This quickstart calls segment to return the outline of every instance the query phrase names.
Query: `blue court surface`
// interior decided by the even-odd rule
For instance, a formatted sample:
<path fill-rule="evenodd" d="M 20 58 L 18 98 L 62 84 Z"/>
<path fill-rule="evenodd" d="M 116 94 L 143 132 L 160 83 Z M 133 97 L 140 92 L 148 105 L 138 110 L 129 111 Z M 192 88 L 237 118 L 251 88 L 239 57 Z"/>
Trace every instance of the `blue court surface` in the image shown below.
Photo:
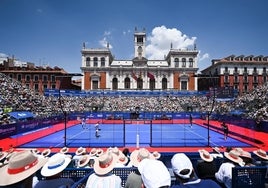
<path fill-rule="evenodd" d="M 206 128 L 195 124 L 191 125 L 186 123 L 184 124 L 152 124 L 154 125 L 146 124 L 100 124 L 99 137 L 96 137 L 94 124 L 87 124 L 84 129 L 81 124 L 76 125 L 65 130 L 60 131 L 20 146 L 21 147 L 42 147 L 46 148 L 61 147 L 65 145 L 69 147 L 116 147 L 168 147 L 203 147 L 208 146 L 229 147 L 227 146 L 236 147 L 250 147 L 250 145 L 229 137 L 226 141 L 222 134 Z M 64 138 L 66 133 L 66 140 Z M 208 142 L 208 137 L 210 138 Z"/>

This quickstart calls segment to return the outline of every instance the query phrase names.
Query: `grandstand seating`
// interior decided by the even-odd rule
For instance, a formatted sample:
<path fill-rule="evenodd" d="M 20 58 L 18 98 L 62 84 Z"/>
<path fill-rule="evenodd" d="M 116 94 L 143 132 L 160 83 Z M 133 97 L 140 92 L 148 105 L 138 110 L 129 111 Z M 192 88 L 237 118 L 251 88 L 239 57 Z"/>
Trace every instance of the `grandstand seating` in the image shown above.
<path fill-rule="evenodd" d="M 250 188 L 265 188 L 265 185 L 268 181 L 268 170 L 267 166 L 253 166 L 251 167 L 237 167 L 233 168 L 232 173 L 232 188 L 241 188 L 241 187 L 245 188 L 249 187 Z M 71 163 L 63 172 L 61 176 L 67 178 L 72 178 L 76 183 L 71 187 L 74 188 L 84 187 L 90 174 L 94 172 L 93 168 L 74 168 Z M 122 181 L 122 187 L 124 187 L 128 176 L 131 172 L 135 171 L 136 167 L 124 167 L 122 168 L 114 168 L 112 172 L 120 177 Z M 171 168 L 170 160 L 174 153 L 162 153 L 160 160 L 164 162 L 168 169 L 171 175 L 171 183 L 173 186 L 176 182 L 173 172 Z M 191 152 L 186 154 L 190 157 L 194 167 L 196 166 L 197 162 L 200 158 L 198 152 Z M 223 158 L 215 158 L 215 162 L 218 168 L 224 160 Z M 41 178 L 40 173 L 38 176 L 39 180 Z"/>
<path fill-rule="evenodd" d="M 268 171 L 267 172 L 267 167 L 263 166 L 257 166 L 255 167 L 237 167 L 233 168 L 232 172 L 233 176 L 232 183 L 232 188 L 265 188 L 265 183 L 268 179 L 267 175 Z M 92 168 L 82 168 L 80 169 L 68 168 L 63 171 L 62 177 L 68 177 L 73 179 L 76 183 L 71 187 L 73 188 L 84 187 L 86 183 L 89 176 L 90 175 L 94 172 Z M 128 167 L 124 168 L 114 168 L 112 172 L 117 175 L 121 177 L 122 181 L 122 187 L 124 187 L 127 179 L 128 175 L 129 174 L 135 170 L 135 168 L 131 168 Z M 174 185 L 176 182 L 174 177 L 171 177 L 172 180 L 171 185 Z M 171 168 L 170 171 L 171 173 Z"/>

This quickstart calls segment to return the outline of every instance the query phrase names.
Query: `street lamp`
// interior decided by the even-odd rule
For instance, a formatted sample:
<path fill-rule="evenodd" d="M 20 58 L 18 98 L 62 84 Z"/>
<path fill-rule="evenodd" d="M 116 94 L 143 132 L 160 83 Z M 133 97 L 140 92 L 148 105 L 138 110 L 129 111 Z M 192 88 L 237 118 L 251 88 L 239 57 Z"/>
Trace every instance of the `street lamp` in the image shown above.
<path fill-rule="evenodd" d="M 208 139 L 207 145 L 210 146 L 210 115 L 212 114 L 214 106 L 215 106 L 215 100 L 216 96 L 215 85 L 216 87 L 214 80 L 214 79 L 218 79 L 219 78 L 218 76 L 206 75 L 198 74 L 200 75 L 194 75 L 193 77 L 203 78 L 205 79 L 209 79 L 211 82 L 211 79 L 213 79 L 212 81 L 213 93 L 212 104 L 210 110 L 207 111 L 207 127 L 208 125 L 207 129 L 208 133 L 207 131 L 207 141 Z M 209 102 L 209 97 L 208 100 Z"/>
<path fill-rule="evenodd" d="M 67 144 L 67 130 L 66 132 L 67 128 L 67 112 L 68 111 L 64 110 L 61 98 L 61 83 L 63 78 L 67 78 L 67 77 L 69 78 L 75 76 L 82 76 L 82 74 L 78 73 L 66 73 L 68 74 L 64 74 L 60 75 L 54 77 L 56 78 L 60 78 L 60 81 L 58 89 L 59 91 L 59 104 L 61 109 L 64 116 L 64 145 L 66 148 Z"/>

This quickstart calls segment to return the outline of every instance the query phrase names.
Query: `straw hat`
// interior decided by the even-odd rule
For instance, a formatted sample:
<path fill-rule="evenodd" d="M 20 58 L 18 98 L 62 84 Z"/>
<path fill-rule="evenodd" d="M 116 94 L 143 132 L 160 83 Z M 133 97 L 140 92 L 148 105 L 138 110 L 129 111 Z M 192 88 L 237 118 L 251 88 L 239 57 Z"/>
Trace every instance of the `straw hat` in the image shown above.
<path fill-rule="evenodd" d="M 96 156 L 97 154 L 97 149 L 96 148 L 92 148 L 89 154 L 92 156 Z"/>
<path fill-rule="evenodd" d="M 41 154 L 45 157 L 47 157 L 51 154 L 51 150 L 50 149 L 47 149 L 43 150 Z"/>
<path fill-rule="evenodd" d="M 86 148 L 80 147 L 76 150 L 75 154 L 78 155 L 82 155 L 86 153 Z"/>
<path fill-rule="evenodd" d="M 7 156 L 8 154 L 8 152 L 0 152 L 0 161 L 4 160 Z"/>
<path fill-rule="evenodd" d="M 259 149 L 252 152 L 254 153 L 254 154 L 261 158 L 265 160 L 268 160 L 268 156 L 266 152 L 267 151 L 261 150 L 263 149 Z"/>
<path fill-rule="evenodd" d="M 97 157 L 103 154 L 104 153 L 103 149 L 99 148 L 98 149 L 94 148 L 92 148 L 90 152 L 91 157 L 92 156 L 96 156 Z"/>
<path fill-rule="evenodd" d="M 152 158 L 151 153 L 145 148 L 141 148 L 137 150 L 134 150 L 130 155 L 130 159 L 131 163 L 134 167 L 138 167 L 138 165 L 143 159 L 148 158 Z"/>
<path fill-rule="evenodd" d="M 100 156 L 95 159 L 94 166 L 94 170 L 96 174 L 100 175 L 104 175 L 112 171 L 116 164 L 118 160 L 118 157 L 114 154 L 110 152 L 105 152 Z"/>
<path fill-rule="evenodd" d="M 219 147 L 214 147 L 212 148 L 214 152 L 215 151 L 217 153 L 221 154 L 221 151 Z"/>
<path fill-rule="evenodd" d="M 241 148 L 237 147 L 233 149 L 235 150 L 239 153 L 243 153 L 241 152 L 245 151 Z"/>
<path fill-rule="evenodd" d="M 91 156 L 89 155 L 84 155 L 80 157 L 78 161 L 78 167 L 85 167 L 89 162 L 91 158 Z"/>
<path fill-rule="evenodd" d="M 29 150 L 34 154 L 39 154 L 40 152 L 41 151 L 36 148 Z"/>
<path fill-rule="evenodd" d="M 252 159 L 251 154 L 251 153 L 243 150 L 240 154 L 239 156 L 245 158 Z"/>
<path fill-rule="evenodd" d="M 64 154 L 68 152 L 69 150 L 69 148 L 68 147 L 64 147 L 60 150 L 61 151 L 59 152 Z"/>
<path fill-rule="evenodd" d="M 152 155 L 152 158 L 157 159 L 158 159 L 162 156 L 161 155 L 158 151 L 154 151 L 151 155 Z"/>
<path fill-rule="evenodd" d="M 128 162 L 128 157 L 126 157 L 121 151 L 118 157 L 118 162 L 124 165 Z"/>
<path fill-rule="evenodd" d="M 240 165 L 241 165 L 243 161 L 242 158 L 239 157 L 239 152 L 236 151 L 236 150 L 232 150 L 228 152 L 224 152 L 224 156 L 228 159 Z"/>
<path fill-rule="evenodd" d="M 9 163 L 10 158 L 19 151 L 11 151 L 13 152 L 8 152 L 8 154 L 7 154 L 3 163 L 4 165 Z M 33 152 L 34 155 L 39 156 L 38 154 L 34 154 Z"/>
<path fill-rule="evenodd" d="M 109 148 L 108 151 L 110 151 L 116 155 L 119 156 L 121 151 L 117 148 L 119 147 L 115 147 L 113 148 Z"/>
<path fill-rule="evenodd" d="M 16 152 L 12 155 L 9 161 L 8 165 L 2 166 L 0 172 L 0 186 L 3 186 L 13 184 L 21 181 L 27 178 L 33 174 L 41 168 L 47 161 L 47 159 L 42 157 L 39 157 L 35 155 L 31 152 L 27 150 L 23 150 L 25 151 Z"/>
<path fill-rule="evenodd" d="M 204 149 L 201 149 L 199 150 L 198 151 L 201 158 L 202 159 L 207 162 L 212 162 L 213 160 L 212 154 L 211 156 L 210 153 Z"/>
<path fill-rule="evenodd" d="M 103 149 L 99 148 L 97 150 L 97 154 L 95 155 L 99 156 L 103 154 L 104 153 Z"/>
<path fill-rule="evenodd" d="M 61 172 L 68 166 L 71 161 L 71 158 L 67 155 L 61 153 L 57 153 L 55 154 L 49 158 L 48 162 L 42 167 L 41 171 L 41 175 L 45 177 L 49 177 L 57 174 Z"/>

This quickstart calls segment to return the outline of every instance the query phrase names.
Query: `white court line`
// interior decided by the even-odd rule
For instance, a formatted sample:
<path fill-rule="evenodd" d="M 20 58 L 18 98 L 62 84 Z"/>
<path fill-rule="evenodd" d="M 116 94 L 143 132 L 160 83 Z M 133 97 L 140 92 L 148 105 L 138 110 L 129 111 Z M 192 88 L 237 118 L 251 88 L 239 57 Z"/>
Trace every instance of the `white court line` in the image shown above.
<path fill-rule="evenodd" d="M 191 130 L 192 128 L 189 129 L 188 127 L 183 127 L 189 131 L 187 132 L 191 132 L 195 135 L 196 135 L 205 140 L 209 139 L 206 137 L 201 136 L 201 135 L 196 133 L 195 131 Z M 211 144 L 216 145 L 218 144 L 215 143 L 210 141 Z M 210 138 L 210 140 L 211 140 L 211 139 Z"/>
<path fill-rule="evenodd" d="M 90 132 L 88 131 L 84 130 L 82 131 L 77 134 L 76 134 L 69 138 L 70 139 L 74 139 L 72 138 L 76 137 L 81 134 L 85 132 Z M 56 147 L 59 146 L 65 142 L 63 141 L 58 144 L 54 146 Z M 66 139 L 67 141 L 67 138 Z"/>

